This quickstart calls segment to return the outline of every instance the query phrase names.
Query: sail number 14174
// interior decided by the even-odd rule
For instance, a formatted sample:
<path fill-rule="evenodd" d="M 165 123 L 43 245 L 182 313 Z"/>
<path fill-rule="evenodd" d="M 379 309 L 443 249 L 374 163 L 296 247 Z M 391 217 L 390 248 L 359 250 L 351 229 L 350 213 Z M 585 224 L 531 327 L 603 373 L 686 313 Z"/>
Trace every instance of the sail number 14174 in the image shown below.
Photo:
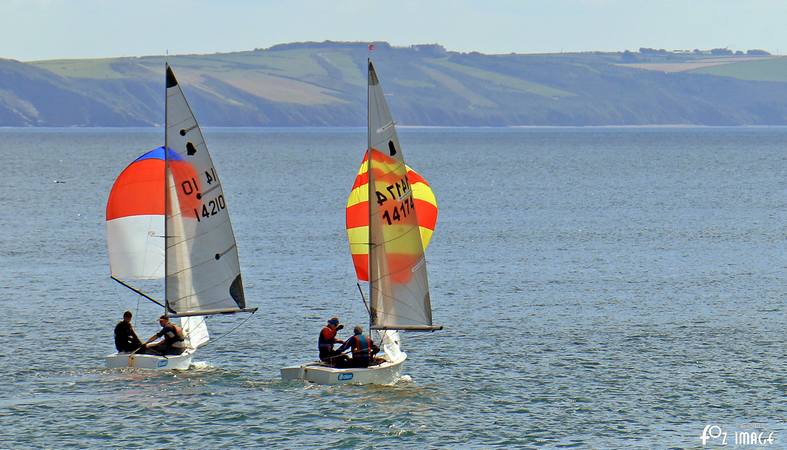
<path fill-rule="evenodd" d="M 409 215 L 415 210 L 414 200 L 406 176 L 398 181 L 385 187 L 384 192 L 376 191 L 377 204 L 382 208 L 382 217 L 388 225 L 401 221 Z M 395 200 L 387 206 L 385 204 L 389 200 Z"/>

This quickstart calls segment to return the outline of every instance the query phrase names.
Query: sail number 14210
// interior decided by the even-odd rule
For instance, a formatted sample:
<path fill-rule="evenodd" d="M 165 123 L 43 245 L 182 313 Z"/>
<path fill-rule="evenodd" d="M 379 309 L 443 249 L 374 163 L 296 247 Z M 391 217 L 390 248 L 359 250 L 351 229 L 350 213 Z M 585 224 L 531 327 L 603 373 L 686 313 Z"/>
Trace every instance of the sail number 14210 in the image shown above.
<path fill-rule="evenodd" d="M 201 201 L 201 206 L 193 207 L 194 216 L 199 222 L 215 215 L 226 208 L 226 204 L 222 194 L 206 202 L 202 200 L 203 194 L 201 193 L 200 185 L 195 178 L 184 180 L 181 184 L 182 191 L 186 196 L 190 196 L 194 195 L 196 199 Z M 213 167 L 210 168 L 204 172 L 206 181 L 208 185 L 218 182 L 218 178 Z M 209 192 L 213 189 L 209 189 L 205 192 Z"/>

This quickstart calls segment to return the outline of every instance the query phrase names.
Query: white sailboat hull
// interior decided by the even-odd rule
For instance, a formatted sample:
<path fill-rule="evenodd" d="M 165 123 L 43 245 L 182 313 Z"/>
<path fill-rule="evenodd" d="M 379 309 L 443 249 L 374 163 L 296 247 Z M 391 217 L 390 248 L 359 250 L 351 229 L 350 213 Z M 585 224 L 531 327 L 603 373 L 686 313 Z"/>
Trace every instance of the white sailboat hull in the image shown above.
<path fill-rule="evenodd" d="M 116 368 L 134 368 L 156 370 L 185 370 L 189 368 L 191 364 L 193 353 L 187 351 L 180 355 L 171 355 L 163 356 L 144 354 L 116 353 L 105 357 L 107 363 L 107 367 L 111 369 Z"/>
<path fill-rule="evenodd" d="M 297 366 L 286 367 L 281 369 L 281 376 L 284 381 L 290 381 L 301 380 L 322 385 L 333 385 L 342 384 L 365 385 L 371 384 L 384 385 L 389 385 L 394 383 L 400 378 L 402 367 L 406 359 L 406 354 L 400 353 L 400 357 L 393 361 L 387 361 L 381 364 L 365 368 L 335 368 L 327 366 L 318 361 Z"/>

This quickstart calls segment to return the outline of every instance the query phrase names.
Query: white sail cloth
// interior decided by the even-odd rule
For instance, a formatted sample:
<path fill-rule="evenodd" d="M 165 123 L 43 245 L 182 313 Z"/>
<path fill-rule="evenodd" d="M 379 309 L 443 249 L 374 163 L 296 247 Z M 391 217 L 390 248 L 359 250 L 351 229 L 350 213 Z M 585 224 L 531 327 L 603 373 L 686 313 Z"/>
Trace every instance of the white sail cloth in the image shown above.
<path fill-rule="evenodd" d="M 107 231 L 108 253 L 112 276 L 123 279 L 159 279 L 164 277 L 164 215 L 140 215 L 117 218 L 107 222 Z"/>
<path fill-rule="evenodd" d="M 180 314 L 231 312 L 246 308 L 236 244 L 222 187 L 198 124 L 171 69 L 167 66 L 166 111 L 166 146 L 181 157 L 183 161 L 173 161 L 168 166 L 166 214 L 167 241 L 166 262 L 166 296 L 168 307 Z"/>
<path fill-rule="evenodd" d="M 373 65 L 369 60 L 368 71 L 368 121 L 369 205 L 370 209 L 369 230 L 369 270 L 371 322 L 374 328 L 401 329 L 428 328 L 432 326 L 432 317 L 426 266 L 412 191 L 407 180 L 406 169 L 395 126 Z"/>

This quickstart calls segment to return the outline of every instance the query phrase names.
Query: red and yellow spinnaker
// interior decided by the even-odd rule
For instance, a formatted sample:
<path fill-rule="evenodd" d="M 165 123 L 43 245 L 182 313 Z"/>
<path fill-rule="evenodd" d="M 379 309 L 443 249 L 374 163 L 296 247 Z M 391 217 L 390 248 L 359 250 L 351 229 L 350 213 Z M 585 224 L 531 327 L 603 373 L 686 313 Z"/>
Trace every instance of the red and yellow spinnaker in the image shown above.
<path fill-rule="evenodd" d="M 357 278 L 362 281 L 368 281 L 369 253 L 369 215 L 368 192 L 369 179 L 368 175 L 367 152 L 364 157 L 352 187 L 346 206 L 346 226 L 352 259 L 356 270 Z M 438 210 L 436 199 L 427 181 L 419 174 L 409 166 L 405 166 L 407 171 L 407 181 L 412 190 L 415 209 L 423 250 L 425 251 L 429 243 L 436 225 Z M 375 156 L 380 152 L 374 152 Z"/>

